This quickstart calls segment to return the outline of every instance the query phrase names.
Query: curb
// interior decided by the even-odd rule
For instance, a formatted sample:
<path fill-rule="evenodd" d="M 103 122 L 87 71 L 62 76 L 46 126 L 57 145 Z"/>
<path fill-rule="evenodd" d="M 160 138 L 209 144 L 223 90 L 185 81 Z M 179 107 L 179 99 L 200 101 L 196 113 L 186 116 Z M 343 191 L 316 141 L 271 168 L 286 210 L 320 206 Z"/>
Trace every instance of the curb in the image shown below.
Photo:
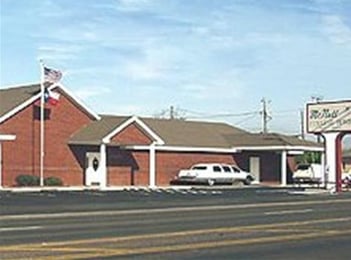
<path fill-rule="evenodd" d="M 193 188 L 192 186 L 162 186 L 158 187 L 140 186 L 118 186 L 114 187 L 26 187 L 4 188 L 0 188 L 0 191 L 18 193 L 43 192 L 60 192 L 79 191 L 83 192 L 84 191 L 99 191 L 103 192 L 114 191 L 147 191 L 170 190 L 189 190 Z"/>

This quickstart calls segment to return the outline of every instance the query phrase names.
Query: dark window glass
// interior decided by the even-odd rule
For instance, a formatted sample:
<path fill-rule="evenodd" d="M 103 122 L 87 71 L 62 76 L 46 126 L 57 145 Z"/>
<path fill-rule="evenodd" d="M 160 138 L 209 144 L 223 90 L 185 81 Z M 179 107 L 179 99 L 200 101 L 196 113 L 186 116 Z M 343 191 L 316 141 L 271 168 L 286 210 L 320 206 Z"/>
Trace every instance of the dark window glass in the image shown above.
<path fill-rule="evenodd" d="M 234 167 L 232 167 L 233 171 L 236 172 L 240 172 L 240 170 L 238 168 Z"/>
<path fill-rule="evenodd" d="M 224 172 L 231 172 L 230 167 L 226 166 L 223 166 Z"/>
<path fill-rule="evenodd" d="M 214 166 L 213 169 L 214 172 L 221 172 L 222 171 L 220 167 L 218 166 Z"/>
<path fill-rule="evenodd" d="M 205 166 L 196 166 L 191 169 L 195 170 L 205 170 L 208 168 Z"/>

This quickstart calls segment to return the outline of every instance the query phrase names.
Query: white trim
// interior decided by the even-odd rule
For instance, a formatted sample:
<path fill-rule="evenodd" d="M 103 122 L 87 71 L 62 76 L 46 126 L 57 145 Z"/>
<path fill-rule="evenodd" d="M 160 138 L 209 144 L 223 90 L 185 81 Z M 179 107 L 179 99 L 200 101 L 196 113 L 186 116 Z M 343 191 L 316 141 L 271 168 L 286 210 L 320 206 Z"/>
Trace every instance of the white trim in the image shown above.
<path fill-rule="evenodd" d="M 105 188 L 107 185 L 107 159 L 106 150 L 106 146 L 105 144 L 101 144 L 100 147 L 100 162 L 99 169 L 100 181 L 100 186 Z"/>
<path fill-rule="evenodd" d="M 31 97 L 16 107 L 11 110 L 1 117 L 0 118 L 0 123 L 1 123 L 19 112 L 34 102 L 41 97 L 41 93 L 39 90 L 38 94 L 35 95 Z M 47 90 L 51 90 L 57 87 L 61 88 L 68 95 L 73 99 L 84 109 L 92 116 L 97 120 L 101 119 L 99 115 L 94 112 L 90 109 L 82 102 L 77 98 L 65 87 L 60 83 L 58 83 L 51 85 Z M 17 85 L 17 87 L 24 87 L 29 86 L 31 85 Z M 35 83 L 37 84 L 30 84 L 33 85 L 40 85 L 40 83 Z M 12 87 L 15 88 L 15 86 Z"/>
<path fill-rule="evenodd" d="M 144 130 L 145 130 L 147 134 L 151 136 L 156 142 L 155 143 L 159 145 L 163 145 L 165 142 L 154 132 L 141 120 L 136 116 L 132 116 L 127 120 L 116 128 L 102 139 L 103 143 L 108 143 L 110 142 L 112 137 L 119 133 L 123 130 L 130 125 L 134 123 L 138 124 Z"/>
<path fill-rule="evenodd" d="M 304 153 L 304 151 L 288 151 L 288 155 L 303 155 Z"/>
<path fill-rule="evenodd" d="M 192 147 L 172 146 L 155 146 L 155 150 L 158 151 L 162 151 L 181 152 L 204 152 L 223 153 L 234 153 L 238 152 L 238 150 L 234 148 L 222 148 L 202 147 Z M 125 148 L 127 149 L 136 150 L 149 150 L 151 146 L 145 145 L 134 145 L 130 146 L 126 146 Z"/>
<path fill-rule="evenodd" d="M 0 123 L 1 123 L 19 112 L 34 102 L 41 97 L 41 94 L 39 90 L 39 93 L 33 96 L 16 107 L 11 110 L 7 113 L 1 117 L 0 118 Z"/>
<path fill-rule="evenodd" d="M 54 87 L 58 87 L 60 88 L 67 94 L 76 101 L 79 105 L 80 106 L 85 110 L 92 116 L 97 120 L 100 120 L 101 118 L 100 116 L 88 107 L 76 96 L 61 83 L 58 83 L 54 85 Z"/>
<path fill-rule="evenodd" d="M 287 152 L 285 149 L 283 152 L 282 150 L 281 157 L 281 186 L 286 186 L 287 184 L 287 168 L 286 170 L 287 166 Z"/>
<path fill-rule="evenodd" d="M 6 134 L 0 134 L 0 141 L 12 141 L 16 139 L 16 135 Z"/>
<path fill-rule="evenodd" d="M 152 143 L 149 147 L 149 187 L 152 188 L 156 187 L 156 158 L 155 143 Z"/>
<path fill-rule="evenodd" d="M 324 147 L 319 147 L 301 146 L 294 146 L 289 145 L 285 146 L 250 146 L 234 147 L 238 150 L 260 151 L 275 150 L 280 151 L 284 150 L 289 151 L 318 151 L 322 152 L 324 151 Z"/>

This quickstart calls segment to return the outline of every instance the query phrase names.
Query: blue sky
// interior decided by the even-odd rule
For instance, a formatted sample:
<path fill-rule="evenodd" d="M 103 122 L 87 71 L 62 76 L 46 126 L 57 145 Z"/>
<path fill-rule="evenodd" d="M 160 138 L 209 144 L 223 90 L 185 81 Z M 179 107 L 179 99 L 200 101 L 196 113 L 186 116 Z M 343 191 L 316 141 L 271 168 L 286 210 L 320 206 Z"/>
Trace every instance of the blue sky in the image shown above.
<path fill-rule="evenodd" d="M 297 134 L 300 130 L 300 111 L 313 95 L 328 100 L 351 99 L 351 1 L 347 0 L 132 0 L 87 0 L 83 1 L 61 0 L 0 0 L 1 28 L 0 48 L 1 54 L 0 87 L 40 81 L 39 61 L 41 57 L 48 66 L 62 70 L 64 74 L 62 83 L 96 112 L 128 115 L 161 116 L 172 105 L 180 116 L 192 119 L 224 121 L 257 133 L 261 129 L 260 109 L 263 96 L 270 101 L 268 106 L 272 119 L 268 125 L 270 131 Z"/>

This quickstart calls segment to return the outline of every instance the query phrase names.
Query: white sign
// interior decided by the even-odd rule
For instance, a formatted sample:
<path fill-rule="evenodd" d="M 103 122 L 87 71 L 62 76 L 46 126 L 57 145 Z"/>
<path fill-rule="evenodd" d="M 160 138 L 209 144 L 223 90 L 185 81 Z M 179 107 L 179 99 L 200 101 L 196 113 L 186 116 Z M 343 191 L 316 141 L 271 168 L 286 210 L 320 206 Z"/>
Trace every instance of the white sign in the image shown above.
<path fill-rule="evenodd" d="M 351 132 L 351 101 L 341 101 L 339 102 L 331 102 L 313 103 L 307 104 L 306 114 L 307 122 L 307 132 L 310 133 L 336 132 Z"/>

